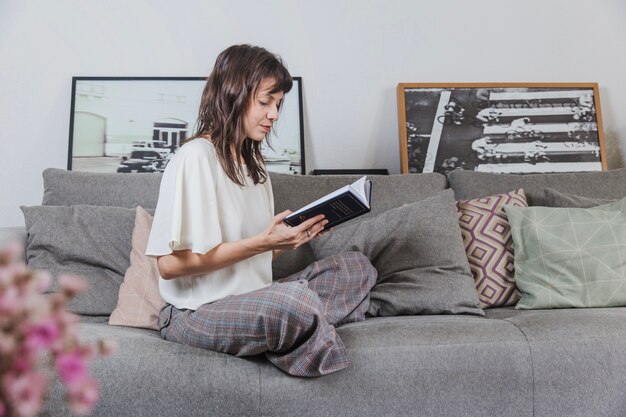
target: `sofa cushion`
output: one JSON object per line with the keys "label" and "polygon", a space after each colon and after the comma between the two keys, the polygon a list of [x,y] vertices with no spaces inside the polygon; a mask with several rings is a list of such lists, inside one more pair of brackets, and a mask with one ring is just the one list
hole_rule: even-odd
{"label": "sofa cushion", "polygon": [[626,308],[599,308],[593,309],[527,310],[507,319],[511,323],[516,325],[527,338],[532,359],[535,384],[534,395],[534,416],[539,417],[570,416],[602,416],[621,417],[625,415],[626,403],[624,396],[624,388],[626,379]]}
{"label": "sofa cushion", "polygon": [[[95,417],[124,416],[187,416],[191,417],[216,416],[258,416],[260,388],[259,367],[260,358],[242,358],[171,342],[163,340],[158,332],[150,330],[81,322],[79,335],[81,340],[90,343],[102,338],[118,345],[114,355],[90,362],[90,372],[100,383],[100,398],[90,416]],[[43,416],[68,416],[73,415],[70,411],[63,387],[58,383],[53,385]]]}
{"label": "sofa cushion", "polygon": [[504,208],[505,204],[520,207],[527,207],[527,203],[523,189],[507,193],[470,200],[457,201],[458,218],[462,233],[464,246],[474,280],[481,308],[515,305],[519,299],[519,293],[516,288],[514,276],[514,267],[513,242],[510,230],[510,226]]}
{"label": "sofa cushion", "polygon": [[[375,318],[338,327],[337,331],[347,347],[352,363],[347,369],[319,378],[300,378],[287,375],[260,356],[241,358],[162,340],[156,331],[82,323],[80,329],[81,340],[90,341],[102,338],[116,342],[119,348],[111,357],[94,361],[90,366],[91,373],[100,381],[102,395],[91,416],[157,416],[168,415],[201,416],[397,416],[418,415],[426,417],[465,415],[527,417],[532,415],[533,390],[531,361],[524,335],[511,323],[468,316],[406,316],[389,318]],[[49,415],[69,415],[62,386],[54,385],[48,403]]]}
{"label": "sofa cushion", "polygon": [[613,199],[620,198],[626,195],[626,168],[600,172],[562,173],[540,174],[499,174],[460,170],[454,170],[448,176],[450,187],[454,190],[457,200],[465,200],[503,193],[516,189],[523,188],[530,206],[540,206],[545,205],[544,188],[551,188],[564,192],[588,197]]}
{"label": "sofa cushion", "polygon": [[[47,270],[56,278],[60,273],[71,273],[85,277],[89,286],[87,291],[69,302],[68,309],[74,313],[95,315],[110,314],[116,305],[119,288],[125,272],[129,266],[129,256],[131,249],[131,236],[134,223],[135,209],[78,205],[73,207],[46,206],[21,207],[24,214],[28,238],[26,253],[28,264],[31,268]],[[56,279],[53,278],[52,292],[56,289]]]}
{"label": "sofa cushion", "polygon": [[141,207],[137,207],[134,228],[132,234],[132,249],[130,253],[130,267],[126,270],[123,281],[120,287],[117,306],[110,316],[109,324],[152,329],[157,331],[160,310],[165,304],[160,295],[158,284],[159,274],[156,259],[145,255],[147,245],[153,219],[152,215]]}
{"label": "sofa cushion", "polygon": [[[397,175],[372,175],[367,177],[372,180],[372,201],[371,212],[337,227],[340,228],[373,217],[389,209],[424,199],[446,189],[447,183],[445,176],[437,173]],[[332,175],[310,176],[298,176],[270,172],[275,203],[275,214],[288,209],[294,211],[333,191],[357,180],[361,176],[338,176]],[[297,250],[285,252],[273,261],[273,274],[276,279],[288,276],[303,269],[316,259],[305,244]]]}
{"label": "sofa cushion", "polygon": [[426,199],[387,211],[374,218],[340,228],[309,243],[315,258],[319,260],[341,252],[360,251],[368,257],[378,272],[377,283],[371,291],[368,314],[372,316],[385,316],[415,314],[449,314],[466,313],[480,315],[484,314],[478,306],[478,300],[463,245],[452,190],[447,190]]}
{"label": "sofa cushion", "polygon": [[467,316],[405,316],[401,317],[378,317],[340,327],[337,331],[348,349],[352,365],[344,371],[311,380],[286,378],[268,364],[262,363],[260,379],[265,382],[261,403],[263,416],[412,416],[429,417],[452,416],[532,416],[533,388],[532,362],[524,336],[512,323]]}
{"label": "sofa cushion", "polygon": [[112,206],[134,208],[138,206],[154,209],[157,201],[161,177],[161,173],[135,173],[131,174],[121,173],[98,173],[69,171],[53,168],[49,168],[43,171],[44,189],[43,205],[65,206],[76,205],[87,205]]}
{"label": "sofa cushion", "polygon": [[546,206],[551,207],[585,208],[595,207],[596,206],[609,203],[615,200],[610,199],[585,197],[572,194],[562,193],[556,190],[547,187],[544,191],[546,202]]}
{"label": "sofa cushion", "polygon": [[624,281],[626,266],[626,197],[613,203],[586,209],[580,208],[519,207],[505,206],[511,227],[515,251],[515,279],[522,296],[516,307],[522,309],[626,306],[626,287]]}

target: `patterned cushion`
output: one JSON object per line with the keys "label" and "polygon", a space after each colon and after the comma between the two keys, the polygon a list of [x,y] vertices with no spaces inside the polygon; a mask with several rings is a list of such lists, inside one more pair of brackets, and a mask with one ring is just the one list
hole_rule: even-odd
{"label": "patterned cushion", "polygon": [[515,250],[516,283],[522,295],[516,308],[525,309],[626,306],[626,288],[624,281],[626,274],[626,197],[613,203],[591,208],[505,207],[511,227]]}
{"label": "patterned cushion", "polygon": [[527,207],[527,202],[523,189],[507,193],[470,200],[457,202],[458,219],[461,229],[467,257],[469,262],[479,299],[481,308],[515,305],[519,298],[514,279],[514,272],[512,239],[507,216],[503,209],[504,205],[511,205],[521,207]]}

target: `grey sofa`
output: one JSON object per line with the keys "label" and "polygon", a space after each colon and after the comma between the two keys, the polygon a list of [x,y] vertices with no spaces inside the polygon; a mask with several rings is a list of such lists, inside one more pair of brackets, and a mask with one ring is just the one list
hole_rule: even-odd
{"label": "grey sofa", "polygon": [[[101,383],[101,397],[93,416],[330,416],[626,416],[626,308],[595,309],[519,310],[512,308],[485,309],[485,317],[459,314],[375,317],[337,329],[347,347],[353,363],[348,369],[320,378],[307,379],[290,377],[268,363],[263,357],[239,358],[164,341],[156,331],[107,325],[107,314],[83,314],[81,332],[85,340],[104,338],[118,342],[119,347],[113,357],[94,361],[91,371]],[[532,205],[542,204],[543,187],[592,197],[615,198],[626,196],[626,169],[597,173],[529,175],[502,175],[455,171],[447,178],[438,174],[373,177],[374,201],[370,218],[390,208],[423,199],[451,186],[459,200],[524,188]],[[44,205],[66,206],[79,204],[153,208],[156,201],[160,177],[150,174],[87,174],[52,169],[44,172]],[[350,177],[315,176],[298,177],[272,174],[277,211],[296,208],[354,179]],[[59,384],[53,387],[44,416],[69,415]],[[26,238],[24,229],[0,230],[1,239]]]}

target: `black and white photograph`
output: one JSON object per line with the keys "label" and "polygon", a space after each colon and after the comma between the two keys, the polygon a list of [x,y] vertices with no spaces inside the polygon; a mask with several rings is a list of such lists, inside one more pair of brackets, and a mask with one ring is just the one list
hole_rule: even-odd
{"label": "black and white photograph", "polygon": [[[73,77],[68,164],[68,170],[92,172],[147,173],[162,172],[173,155],[186,139],[193,135],[197,119],[197,114],[206,78],[197,77]],[[264,141],[262,151],[268,171],[299,175],[305,173],[302,109],[302,79],[294,76],[293,88],[284,98],[279,119],[275,124],[269,138],[269,147]]]}
{"label": "black and white photograph", "polygon": [[523,84],[519,83],[493,84],[434,84],[402,83],[397,87],[401,161],[402,173],[436,172],[446,174],[455,169],[500,173],[522,173],[600,171],[606,169],[606,163],[598,87],[596,83]]}

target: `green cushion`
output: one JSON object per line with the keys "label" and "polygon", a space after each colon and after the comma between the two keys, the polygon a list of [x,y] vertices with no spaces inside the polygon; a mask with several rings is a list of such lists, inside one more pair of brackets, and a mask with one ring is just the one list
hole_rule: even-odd
{"label": "green cushion", "polygon": [[591,208],[505,207],[511,228],[515,250],[515,279],[522,296],[516,308],[523,309],[626,306],[626,197],[615,202]]}

